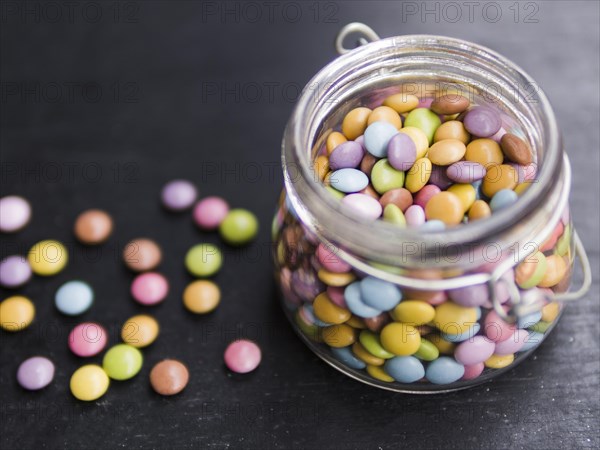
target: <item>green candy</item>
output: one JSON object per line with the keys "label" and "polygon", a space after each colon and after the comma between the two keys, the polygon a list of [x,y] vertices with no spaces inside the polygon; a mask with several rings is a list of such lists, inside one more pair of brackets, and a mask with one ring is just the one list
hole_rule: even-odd
{"label": "green candy", "polygon": [[103,359],[103,368],[109,377],[115,380],[126,380],[135,376],[141,369],[143,362],[143,357],[141,351],[134,347],[126,344],[118,344],[109,349]]}
{"label": "green candy", "polygon": [[395,205],[390,203],[384,209],[383,216],[383,220],[402,227],[406,227],[406,220],[404,215],[399,207]]}
{"label": "green candy", "polygon": [[247,243],[254,239],[258,231],[258,221],[255,215],[249,211],[244,209],[232,209],[227,215],[219,227],[219,231],[222,238],[230,245],[242,245]]}
{"label": "green candy", "polygon": [[528,328],[529,330],[543,334],[546,333],[546,332],[552,323],[550,322],[548,322],[540,321]]}
{"label": "green candy", "polygon": [[403,187],[405,175],[404,172],[397,170],[391,166],[386,158],[380,160],[373,166],[371,174],[371,182],[374,188],[380,195],[390,190]]}
{"label": "green candy", "polygon": [[185,257],[185,265],[187,269],[192,275],[200,277],[208,277],[214,275],[221,268],[222,262],[222,254],[218,247],[212,244],[202,243],[194,246],[188,251]]}
{"label": "green candy", "polygon": [[377,357],[384,359],[389,359],[394,357],[395,355],[386,351],[381,344],[378,336],[368,330],[362,330],[359,336],[359,341],[368,352]]}
{"label": "green candy", "polygon": [[[523,289],[530,289],[538,285],[542,280],[546,272],[547,267],[547,263],[546,258],[544,254],[538,251],[532,257],[531,255],[532,260],[530,262],[527,258],[522,264],[534,264],[532,261],[537,260],[537,264],[533,273],[529,278],[518,283],[519,287]],[[517,267],[517,271],[520,269]]]}
{"label": "green candy", "polygon": [[345,197],[345,194],[342,192],[330,186],[326,186],[327,191],[333,196],[337,199],[340,200],[344,197]]}
{"label": "green candy", "polygon": [[423,338],[421,340],[421,344],[418,350],[414,355],[416,357],[422,360],[427,361],[433,361],[439,357],[439,350],[433,343]]}
{"label": "green candy", "polygon": [[295,321],[304,335],[305,335],[310,339],[314,341],[320,341],[320,332],[319,327],[313,324],[309,324],[304,321],[301,316],[298,310],[295,316]]}
{"label": "green candy", "polygon": [[411,111],[407,116],[404,122],[404,127],[415,127],[421,129],[427,137],[430,145],[433,141],[434,133],[441,124],[440,117],[428,108],[418,108]]}
{"label": "green candy", "polygon": [[407,271],[399,267],[394,266],[381,263],[374,261],[369,261],[369,265],[370,265],[374,268],[393,274],[400,275],[406,275]]}
{"label": "green candy", "polygon": [[555,252],[557,254],[560,256],[564,256],[567,255],[570,249],[571,241],[571,225],[566,225],[562,235],[559,239],[556,245]]}

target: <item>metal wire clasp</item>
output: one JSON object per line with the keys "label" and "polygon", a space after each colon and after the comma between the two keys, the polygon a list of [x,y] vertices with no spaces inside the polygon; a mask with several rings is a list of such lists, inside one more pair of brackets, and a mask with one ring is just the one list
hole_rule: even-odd
{"label": "metal wire clasp", "polygon": [[364,45],[370,42],[376,41],[380,39],[376,32],[368,26],[359,22],[354,22],[346,25],[338,32],[335,42],[336,51],[341,55],[351,51],[352,49],[344,47],[344,42],[348,36],[355,34],[360,35],[357,41],[357,46]]}

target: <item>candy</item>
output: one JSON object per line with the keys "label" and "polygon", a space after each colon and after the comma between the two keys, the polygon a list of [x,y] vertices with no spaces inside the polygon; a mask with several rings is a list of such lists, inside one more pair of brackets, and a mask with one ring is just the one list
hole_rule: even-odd
{"label": "candy", "polygon": [[189,381],[189,372],[186,366],[179,361],[171,359],[166,359],[156,364],[152,369],[149,376],[151,385],[155,392],[164,396],[169,396],[178,394],[186,387]]}
{"label": "candy", "polygon": [[421,206],[417,205],[412,205],[406,210],[405,215],[406,220],[407,224],[411,227],[417,227],[421,225],[425,222],[425,211]]}
{"label": "candy", "polygon": [[166,278],[162,274],[154,272],[146,272],[135,277],[131,285],[130,291],[133,298],[139,303],[145,305],[154,305],[163,301],[168,294],[169,288],[169,284]]}
{"label": "candy", "polygon": [[393,204],[388,204],[384,209],[383,216],[383,220],[401,227],[405,227],[407,224],[406,219],[400,208]]}
{"label": "candy", "polygon": [[333,150],[343,143],[348,141],[342,133],[338,132],[333,132],[329,134],[326,140],[326,148],[328,155],[332,154]]}
{"label": "candy", "polygon": [[434,134],[437,129],[441,124],[441,121],[438,115],[426,108],[417,108],[409,112],[404,122],[404,127],[414,127],[423,131],[428,139],[428,143],[432,143]]}
{"label": "candy", "polygon": [[415,96],[410,94],[402,93],[398,93],[388,97],[384,100],[383,105],[390,107],[399,113],[405,113],[410,111],[417,107],[419,103],[419,99]]}
{"label": "candy", "polygon": [[468,213],[468,219],[473,221],[483,219],[489,217],[491,214],[491,209],[489,205],[485,201],[481,200],[476,200],[471,206]]}
{"label": "candy", "polygon": [[31,216],[31,207],[28,201],[22,197],[16,196],[5,196],[0,199],[0,231],[4,233],[13,233],[18,231],[25,227],[30,220]]}
{"label": "candy", "polygon": [[85,322],[75,326],[69,334],[68,341],[68,345],[71,351],[76,355],[82,357],[90,357],[98,354],[103,351],[108,341],[108,335],[106,330],[99,324],[91,322]]}
{"label": "candy", "polygon": [[407,189],[403,188],[399,188],[397,189],[393,189],[386,192],[380,197],[379,202],[384,208],[389,204],[393,204],[396,206],[404,213],[407,209],[413,202],[413,198],[411,194]]}
{"label": "candy", "polygon": [[0,303],[0,327],[6,331],[15,332],[20,331],[28,327],[32,322],[35,316],[35,308],[33,303],[27,298],[23,296],[14,296],[7,298]]}
{"label": "candy", "polygon": [[188,209],[195,203],[198,194],[196,187],[190,181],[184,180],[173,180],[164,186],[161,193],[161,199],[164,207],[169,210],[176,212]]}
{"label": "candy", "polygon": [[362,298],[361,289],[361,282],[353,282],[347,286],[344,292],[344,297],[349,310],[354,314],[364,318],[371,318],[379,315],[382,311],[366,304]]}
{"label": "candy", "polygon": [[160,327],[156,319],[148,315],[137,315],[130,318],[126,321],[121,329],[121,337],[124,343],[128,344],[134,347],[140,348],[145,347],[153,343],[158,336]]}
{"label": "candy", "polygon": [[331,347],[331,351],[334,357],[345,365],[351,368],[359,370],[365,368],[366,364],[355,356],[354,355],[349,347],[343,347],[339,348]]}
{"label": "candy", "polygon": [[440,192],[431,198],[426,205],[425,210],[425,215],[428,220],[436,219],[441,221],[450,226],[459,224],[462,220],[465,208],[459,197],[450,192]]}
{"label": "candy", "polygon": [[484,179],[486,172],[486,168],[482,165],[476,162],[468,161],[459,161],[448,166],[446,173],[449,179],[457,183],[470,183]]}
{"label": "candy", "polygon": [[427,136],[424,131],[416,127],[410,126],[406,126],[400,130],[399,129],[399,133],[408,135],[413,141],[416,147],[416,157],[417,159],[421,158],[425,156],[429,147],[429,141]]}
{"label": "candy", "polygon": [[494,135],[500,130],[502,123],[499,114],[493,109],[489,107],[477,106],[468,111],[465,116],[463,121],[464,125],[468,132],[474,136],[487,138]]}
{"label": "candy", "polygon": [[520,165],[527,165],[533,163],[532,152],[528,145],[524,140],[513,134],[507,133],[501,137],[500,144],[501,148],[506,158]]}
{"label": "candy", "polygon": [[415,356],[397,356],[385,362],[384,367],[385,371],[395,380],[402,383],[412,383],[422,379],[425,375],[425,370],[423,365]]}
{"label": "candy", "polygon": [[492,166],[502,164],[504,158],[501,148],[496,142],[491,139],[474,139],[466,147],[465,160],[478,163],[488,170]]}
{"label": "candy", "polygon": [[398,356],[405,356],[412,355],[418,351],[421,343],[421,339],[417,330],[411,325],[400,323],[390,323],[381,330],[380,336],[381,344],[385,350]]}
{"label": "candy", "polygon": [[135,376],[141,369],[143,361],[142,353],[135,347],[125,344],[117,344],[108,350],[103,359],[103,368],[107,375],[114,380],[126,380]]}
{"label": "candy", "polygon": [[258,221],[255,215],[251,211],[239,208],[230,211],[219,226],[219,232],[222,239],[230,245],[237,246],[248,244],[250,242],[256,237],[259,227]]}
{"label": "candy", "polygon": [[391,139],[398,131],[395,126],[387,122],[379,121],[380,122],[375,122],[369,125],[364,132],[364,141],[367,151],[374,156],[380,158],[385,157],[387,154],[388,146]]}
{"label": "candy", "polygon": [[525,343],[525,340],[529,337],[529,333],[525,330],[521,329],[519,330],[515,330],[513,334],[507,339],[496,343],[494,353],[500,356],[511,355],[517,352],[522,348]]}
{"label": "candy", "polygon": [[131,241],[125,246],[123,253],[123,258],[125,263],[129,269],[135,272],[142,272],[155,269],[160,263],[162,259],[162,252],[158,244],[152,240],[144,238],[139,238]]}
{"label": "candy", "polygon": [[466,147],[464,143],[456,139],[446,139],[435,143],[430,147],[427,156],[432,163],[439,166],[448,166],[461,160],[465,154],[466,150]]}
{"label": "candy", "polygon": [[433,320],[435,316],[435,309],[429,304],[423,301],[409,300],[405,300],[396,306],[392,312],[390,313],[395,321],[406,323],[415,326],[427,324]]}
{"label": "candy", "polygon": [[55,295],[55,304],[57,309],[63,314],[71,316],[74,316],[82,314],[90,308],[94,300],[94,293],[90,285],[82,281],[75,280],[63,284],[57,291]]}
{"label": "candy", "polygon": [[466,98],[460,95],[456,94],[448,94],[437,97],[431,104],[430,108],[434,113],[448,115],[460,113],[466,110],[470,106],[470,101]]}
{"label": "candy", "polygon": [[422,338],[419,348],[414,355],[416,358],[426,361],[432,361],[438,358],[440,353],[437,347],[433,343],[426,339]]}
{"label": "candy", "polygon": [[463,123],[459,121],[455,120],[451,120],[443,123],[437,129],[434,135],[433,142],[438,142],[447,139],[455,139],[460,141],[466,145],[470,141],[471,137],[464,127]]}
{"label": "candy", "polygon": [[201,243],[203,244],[198,244],[189,249],[185,257],[185,265],[188,271],[193,275],[199,277],[209,277],[214,275],[221,269],[223,258],[221,252],[215,245],[207,243]]}
{"label": "candy", "polygon": [[550,255],[546,257],[546,269],[542,278],[536,285],[543,288],[548,288],[552,287],[556,285],[564,278],[568,268],[567,264],[564,258],[559,255]]}
{"label": "candy", "polygon": [[439,187],[433,184],[428,184],[430,185],[423,186],[416,194],[414,199],[414,203],[424,209],[426,205],[430,199],[441,191]]}
{"label": "candy", "polygon": [[468,211],[476,199],[476,191],[474,187],[470,184],[454,184],[447,189],[447,191],[457,196],[459,199],[463,207],[463,213]]}
{"label": "candy", "polygon": [[342,261],[339,255],[339,249],[332,246],[328,247],[323,244],[319,244],[316,254],[319,261],[322,266],[326,269],[331,272],[339,273],[348,272],[351,267],[348,263]]}
{"label": "candy", "polygon": [[475,308],[469,307],[465,307],[449,302],[440,304],[436,308],[434,321],[436,327],[443,332],[457,334],[463,333],[469,330],[477,321],[477,313]]}
{"label": "candy", "polygon": [[405,183],[406,189],[412,193],[418,192],[424,188],[430,177],[432,169],[432,165],[430,159],[426,158],[419,158],[412,167],[407,173]]}
{"label": "candy", "polygon": [[471,380],[476,378],[479,377],[485,368],[485,366],[483,362],[479,363],[477,363],[473,365],[468,365],[464,367],[464,374],[462,378],[462,380]]}
{"label": "candy", "polygon": [[344,117],[341,127],[343,133],[347,139],[354,140],[366,131],[368,119],[371,113],[370,108],[360,107],[352,110]]}
{"label": "candy", "polygon": [[20,365],[17,372],[17,382],[25,389],[33,391],[42,389],[50,384],[54,378],[55,368],[54,364],[48,358],[37,356],[26,359]]}
{"label": "candy", "polygon": [[490,208],[493,212],[506,208],[510,206],[517,201],[518,197],[517,193],[512,190],[508,189],[501,189],[494,194],[489,204]]}
{"label": "candy", "polygon": [[367,122],[369,126],[370,125],[375,122],[381,121],[389,123],[393,125],[396,129],[400,129],[402,127],[402,123],[401,119],[399,115],[395,110],[390,107],[386,106],[381,106],[372,110]]}
{"label": "candy", "polygon": [[341,307],[332,302],[324,291],[316,297],[313,303],[314,313],[317,318],[325,323],[334,324],[340,324],[346,322],[351,316],[351,312],[347,309]]}
{"label": "candy", "polygon": [[113,221],[109,214],[104,211],[96,209],[91,209],[81,213],[77,218],[74,225],[74,233],[77,239],[82,243],[88,245],[96,245],[105,242],[111,234],[113,229]]}
{"label": "candy", "polygon": [[329,158],[329,163],[331,170],[335,170],[347,168],[355,168],[359,166],[364,156],[364,151],[362,145],[354,141],[349,141],[341,144],[334,149]]}
{"label": "candy", "polygon": [[537,252],[529,256],[515,268],[515,282],[523,289],[529,289],[538,285],[542,280],[546,272],[547,264],[547,259],[543,253]]}
{"label": "candy", "polygon": [[393,382],[394,380],[392,377],[387,374],[383,368],[379,366],[367,365],[366,371],[371,377],[380,381],[388,382]]}
{"label": "candy", "polygon": [[464,366],[450,357],[442,356],[429,364],[426,370],[425,377],[432,383],[440,385],[453,383],[461,378],[465,372]]}
{"label": "candy", "polygon": [[241,373],[248,373],[256,369],[260,363],[262,358],[261,350],[257,344],[248,340],[238,340],[229,344],[224,353],[224,360],[226,365],[232,372]]}
{"label": "candy", "polygon": [[408,135],[404,133],[396,133],[390,140],[388,144],[387,156],[389,162],[392,167],[400,171],[408,171],[413,165],[417,158],[417,151],[416,146],[412,138]]}
{"label": "candy", "polygon": [[332,187],[337,190],[346,193],[355,193],[360,191],[366,187],[369,183],[369,178],[362,172],[356,169],[348,168],[337,170],[331,174],[330,181]]}
{"label": "candy", "polygon": [[7,288],[16,288],[21,286],[28,282],[32,275],[32,271],[26,258],[20,255],[13,255],[7,257],[0,262],[0,286]]}
{"label": "candy", "polygon": [[108,389],[109,385],[109,378],[105,371],[98,365],[91,364],[82,366],[74,372],[70,380],[70,388],[73,396],[79,400],[86,401],[92,401],[96,400],[104,395]]}
{"label": "candy", "polygon": [[508,366],[513,363],[514,359],[514,354],[506,355],[496,355],[494,354],[484,362],[486,367],[496,369],[500,369]]}
{"label": "candy", "polygon": [[362,159],[360,164],[359,169],[368,176],[372,175],[371,174],[372,169],[377,160],[378,159],[369,153],[365,153],[365,154]]}
{"label": "candy", "polygon": [[391,283],[372,277],[365,277],[360,283],[360,298],[365,304],[371,307],[382,311],[386,311],[392,309],[401,301],[402,295],[397,286]]}
{"label": "candy", "polygon": [[394,355],[386,351],[382,346],[379,339],[379,336],[368,330],[362,330],[359,335],[359,340],[363,347],[370,353],[375,356],[379,358],[386,359],[393,358]]}
{"label": "candy", "polygon": [[324,181],[328,174],[330,169],[329,159],[325,155],[321,155],[316,158],[313,166],[313,170],[317,179]]}
{"label": "candy", "polygon": [[185,289],[183,295],[183,305],[191,312],[197,314],[205,314],[211,312],[220,304],[221,294],[219,287],[213,282],[209,280],[198,280],[189,284]]}
{"label": "candy", "polygon": [[471,339],[463,342],[456,347],[454,354],[455,359],[460,363],[466,366],[482,363],[494,354],[496,345],[490,340],[483,336],[476,336]]}
{"label": "candy", "polygon": [[367,195],[358,193],[345,196],[341,201],[344,205],[348,206],[351,210],[365,219],[374,220],[380,217],[383,209],[380,203],[375,199]]}
{"label": "candy", "polygon": [[203,230],[214,230],[218,228],[229,212],[229,205],[224,199],[214,196],[207,197],[199,201],[194,208],[193,213],[193,218],[196,225]]}
{"label": "candy", "polygon": [[[498,343],[510,338],[516,329],[515,324],[509,324],[497,315],[497,311],[491,310],[484,319],[484,332],[487,338],[492,341]],[[516,326],[522,328],[520,323]]]}
{"label": "candy", "polygon": [[69,259],[67,250],[63,244],[54,240],[44,240],[37,243],[29,250],[28,257],[28,262],[34,274],[42,276],[50,276],[55,275],[65,268]]}

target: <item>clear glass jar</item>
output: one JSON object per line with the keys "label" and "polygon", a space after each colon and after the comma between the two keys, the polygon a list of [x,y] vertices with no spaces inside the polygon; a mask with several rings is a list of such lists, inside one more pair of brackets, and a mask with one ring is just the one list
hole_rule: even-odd
{"label": "clear glass jar", "polygon": [[[351,377],[377,387],[400,392],[425,393],[461,389],[481,383],[515,366],[540,344],[559,319],[564,301],[581,297],[589,288],[589,264],[571,223],[568,207],[571,171],[553,112],[545,95],[528,75],[507,59],[483,47],[465,41],[438,36],[416,35],[387,38],[372,42],[344,54],[323,68],[309,83],[298,101],[283,135],[282,154],[285,187],[273,222],[274,258],[284,309],[297,333],[318,356]],[[422,99],[449,87],[469,96],[472,104],[491,104],[502,112],[503,128],[528,140],[534,151],[538,176],[512,207],[495,213],[491,218],[437,232],[416,232],[408,228],[401,229],[383,221],[366,221],[355,215],[329,193],[312,166],[327,137],[353,107],[379,105],[388,94],[410,91]],[[495,343],[494,349],[519,349],[511,355],[494,355],[477,377],[478,369],[462,363],[465,373],[459,379],[446,383],[427,376],[406,382],[390,377],[386,370],[392,359],[408,355],[386,351],[381,344],[381,329],[393,322],[402,324],[402,339],[410,343],[419,338],[417,358],[425,372],[438,359],[436,372],[455,359],[457,346],[480,335]],[[403,301],[428,311],[435,310],[434,320],[408,323],[393,310],[371,317],[349,316],[343,300],[348,286],[367,277],[392,283],[401,290]],[[513,280],[515,267],[536,262],[537,251],[563,259],[567,270],[561,281],[550,289],[519,289]],[[452,298],[463,288],[478,289],[477,306],[456,308]],[[569,291],[576,252],[580,254],[585,276],[583,287],[576,292]],[[319,295],[338,306],[336,321],[327,323],[319,319]]]}

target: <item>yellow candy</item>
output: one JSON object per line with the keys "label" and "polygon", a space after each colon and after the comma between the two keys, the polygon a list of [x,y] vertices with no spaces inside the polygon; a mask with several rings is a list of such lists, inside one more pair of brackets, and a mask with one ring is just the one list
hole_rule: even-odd
{"label": "yellow candy", "polygon": [[411,325],[396,322],[386,325],[381,331],[380,337],[381,343],[385,350],[396,355],[405,356],[411,355],[418,351],[421,341],[419,332]]}
{"label": "yellow candy", "polygon": [[387,106],[381,106],[374,109],[371,113],[368,119],[368,125],[378,121],[382,121],[387,122],[393,125],[398,130],[402,128],[402,122],[398,113],[393,109]]}
{"label": "yellow candy", "polygon": [[415,144],[417,153],[416,156],[417,159],[423,158],[426,154],[428,150],[429,146],[429,141],[427,136],[421,129],[414,127],[403,127],[399,132],[408,135],[412,139]]}
{"label": "yellow candy", "polygon": [[148,315],[136,315],[126,321],[121,330],[121,337],[124,342],[132,346],[139,348],[145,347],[153,343],[156,339],[159,333],[159,325],[156,319]]}
{"label": "yellow candy", "polygon": [[433,320],[435,316],[435,311],[434,307],[427,303],[422,301],[412,300],[406,300],[398,304],[391,313],[390,313],[394,320],[416,326],[426,324]]}
{"label": "yellow candy", "polygon": [[564,258],[559,255],[554,254],[546,257],[546,270],[542,280],[538,283],[537,287],[549,288],[554,286],[558,284],[565,276],[567,272],[568,268]]}
{"label": "yellow candy", "polygon": [[365,323],[364,323],[363,319],[360,318],[356,316],[352,315],[345,323],[350,326],[357,329],[365,329],[366,327]]}
{"label": "yellow candy", "polygon": [[503,189],[513,189],[516,187],[518,179],[518,174],[516,169],[512,166],[504,164],[489,167],[481,185],[483,193],[490,199],[495,193]]}
{"label": "yellow candy", "polygon": [[465,212],[469,210],[474,203],[476,199],[476,190],[472,185],[467,183],[468,184],[455,184],[451,186],[446,191],[451,192],[457,196],[460,200],[463,206]]}
{"label": "yellow candy", "polygon": [[517,193],[518,196],[520,196],[531,186],[532,182],[533,181],[526,181],[517,185],[514,189],[515,193]]}
{"label": "yellow candy", "polygon": [[355,279],[355,275],[350,272],[344,273],[338,273],[330,272],[324,269],[320,269],[317,274],[319,279],[324,283],[329,286],[338,287],[342,287],[347,285],[351,283]]}
{"label": "yellow candy", "polygon": [[557,302],[552,302],[545,305],[542,309],[542,316],[541,320],[545,322],[549,322],[550,323],[556,320],[561,310],[561,304]]}
{"label": "yellow candy", "polygon": [[388,382],[393,382],[394,380],[392,377],[387,374],[381,366],[369,365],[367,365],[366,370],[372,377],[381,381]]}
{"label": "yellow candy", "polygon": [[315,176],[318,180],[323,181],[330,170],[329,159],[323,155],[319,155],[315,160],[313,168]]}
{"label": "yellow candy", "polygon": [[324,342],[329,346],[338,348],[342,347],[346,347],[353,344],[356,340],[356,334],[355,329],[346,324],[341,324],[337,325],[333,325],[322,329],[322,337]]}
{"label": "yellow candy", "polygon": [[454,120],[450,120],[443,123],[436,131],[434,135],[434,143],[447,139],[456,139],[460,141],[465,145],[469,142],[470,138],[470,134],[466,130],[462,122]]}
{"label": "yellow candy", "polygon": [[326,142],[326,144],[327,154],[330,155],[336,147],[345,142],[347,142],[346,138],[342,133],[338,132],[333,132],[327,137]]}
{"label": "yellow candy", "polygon": [[78,399],[84,401],[93,401],[105,394],[109,386],[109,378],[105,371],[100,366],[93,364],[89,364],[81,367],[74,372],[70,381],[70,388],[73,395]]}
{"label": "yellow candy", "polygon": [[347,139],[353,140],[362,135],[367,127],[368,119],[372,111],[368,108],[364,107],[359,107],[350,111],[344,118],[342,124],[342,132]]}
{"label": "yellow candy", "polygon": [[427,338],[438,350],[440,354],[450,355],[454,353],[455,348],[455,344],[451,342],[445,340],[439,335],[435,334],[427,335]]}
{"label": "yellow candy", "polygon": [[0,305],[0,327],[7,331],[16,332],[27,328],[32,322],[35,316],[35,306],[29,299],[23,296],[13,296],[4,300]]}
{"label": "yellow candy", "polygon": [[419,158],[407,173],[405,181],[405,188],[412,193],[416,193],[426,185],[430,177],[432,169],[432,162],[427,158]]}
{"label": "yellow candy", "polygon": [[434,195],[427,203],[425,206],[425,212],[427,220],[440,220],[447,225],[458,225],[462,221],[464,214],[464,209],[463,204],[459,197],[450,192],[444,191]]}
{"label": "yellow candy", "polygon": [[429,149],[427,155],[433,164],[441,166],[448,166],[462,159],[466,151],[466,147],[464,143],[457,139],[446,139],[434,143]]}
{"label": "yellow candy", "polygon": [[470,221],[473,221],[489,217],[491,214],[491,210],[487,202],[483,200],[475,200],[471,206],[469,210],[468,217]]}
{"label": "yellow candy", "polygon": [[498,355],[494,354],[484,362],[485,366],[489,368],[498,369],[506,367],[513,363],[514,359],[514,354],[504,355]]}
{"label": "yellow candy", "polygon": [[419,100],[416,96],[410,94],[402,93],[398,93],[400,94],[395,94],[388,97],[384,100],[383,105],[389,107],[393,109],[398,113],[403,113],[408,112],[414,109],[418,106]]}
{"label": "yellow candy", "polygon": [[375,356],[370,353],[363,347],[361,343],[357,341],[353,344],[352,349],[352,353],[359,359],[365,363],[369,365],[379,366],[384,364],[385,360],[381,358]]}
{"label": "yellow candy", "polygon": [[443,332],[451,334],[461,334],[467,332],[477,321],[477,312],[476,308],[460,306],[452,302],[445,302],[436,307],[434,322],[436,327]]}
{"label": "yellow candy", "polygon": [[324,322],[332,324],[340,324],[349,320],[352,315],[350,311],[335,304],[331,301],[326,292],[323,292],[316,297],[313,303],[314,313],[318,319]]}
{"label": "yellow candy", "polygon": [[465,159],[469,161],[477,162],[482,165],[487,169],[488,169],[495,165],[502,164],[504,157],[500,145],[492,139],[482,138],[484,139],[475,139],[468,144],[466,148]]}
{"label": "yellow candy", "polygon": [[34,273],[41,276],[49,276],[54,275],[61,271],[66,265],[68,261],[68,254],[67,250],[63,244],[54,240],[44,240],[35,244],[30,250],[28,256],[28,261]]}

